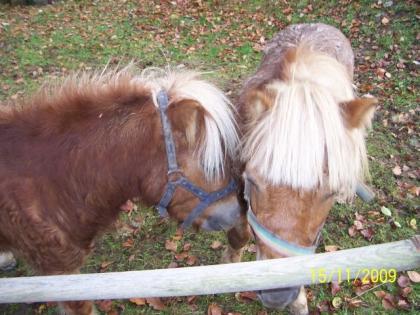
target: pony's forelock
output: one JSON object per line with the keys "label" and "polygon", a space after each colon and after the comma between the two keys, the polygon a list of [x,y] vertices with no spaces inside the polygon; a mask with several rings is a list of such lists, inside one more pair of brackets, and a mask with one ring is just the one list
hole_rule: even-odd
{"label": "pony's forelock", "polygon": [[[363,129],[347,129],[340,111],[339,103],[353,99],[354,95],[351,80],[344,66],[335,59],[324,54],[315,52],[305,48],[301,48],[296,51],[296,60],[285,66],[284,81],[276,80],[267,85],[266,89],[277,94],[273,105],[250,129],[243,142],[242,160],[254,168],[273,185],[288,185],[295,189],[311,190],[325,184],[342,199],[351,199],[354,194],[357,182],[363,179],[367,173],[367,162]],[[326,177],[328,182],[324,183]]]}

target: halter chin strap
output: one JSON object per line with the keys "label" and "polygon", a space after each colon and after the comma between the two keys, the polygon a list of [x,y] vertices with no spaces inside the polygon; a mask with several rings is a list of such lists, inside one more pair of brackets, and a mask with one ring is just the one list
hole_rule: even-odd
{"label": "halter chin strap", "polygon": [[176,151],[175,144],[173,139],[171,125],[166,112],[169,105],[168,95],[163,89],[158,93],[156,98],[160,115],[165,144],[168,166],[168,181],[163,196],[156,207],[161,217],[167,217],[168,215],[167,208],[174,195],[177,186],[179,186],[190,192],[200,200],[200,202],[191,212],[181,226],[184,228],[188,228],[205,210],[209,205],[225,197],[234,191],[237,187],[236,182],[232,179],[227,186],[217,191],[208,193],[192,183],[185,177],[180,169],[179,169],[176,157]]}

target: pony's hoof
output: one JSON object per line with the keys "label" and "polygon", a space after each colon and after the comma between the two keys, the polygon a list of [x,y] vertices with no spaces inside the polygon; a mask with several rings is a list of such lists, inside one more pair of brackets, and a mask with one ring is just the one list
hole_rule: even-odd
{"label": "pony's hoof", "polygon": [[5,253],[0,253],[0,271],[4,272],[8,272],[12,270],[16,267],[17,263],[12,253],[10,252],[3,252]]}
{"label": "pony's hoof", "polygon": [[308,315],[309,313],[308,305],[307,301],[306,292],[303,286],[300,289],[300,290],[299,294],[296,300],[289,305],[289,308],[290,314],[295,315]]}
{"label": "pony's hoof", "polygon": [[221,262],[222,263],[233,263],[240,262],[242,257],[242,253],[243,251],[242,249],[236,250],[233,249],[229,247],[225,249],[222,255]]}

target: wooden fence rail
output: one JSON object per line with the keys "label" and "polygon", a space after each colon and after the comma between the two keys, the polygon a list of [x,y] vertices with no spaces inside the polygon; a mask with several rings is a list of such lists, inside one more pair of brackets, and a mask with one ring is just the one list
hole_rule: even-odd
{"label": "wooden fence rail", "polygon": [[139,271],[116,272],[92,274],[7,278],[0,279],[0,303],[12,303],[73,300],[122,299],[137,297],[158,297],[199,295],[268,289],[304,285],[322,282],[336,281],[341,276],[341,280],[346,281],[363,275],[365,270],[386,270],[395,269],[399,271],[420,268],[420,236],[418,235],[410,239],[389,243],[319,254],[261,261],[182,268]]}

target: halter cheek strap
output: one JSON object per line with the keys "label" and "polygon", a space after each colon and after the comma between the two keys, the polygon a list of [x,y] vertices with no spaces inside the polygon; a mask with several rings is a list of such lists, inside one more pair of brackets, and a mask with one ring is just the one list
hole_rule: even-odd
{"label": "halter cheek strap", "polygon": [[[190,192],[200,200],[200,202],[190,213],[182,224],[182,228],[188,228],[206,209],[209,205],[225,197],[237,189],[237,183],[232,179],[225,188],[209,193],[195,185],[185,177],[180,169],[179,169],[176,157],[176,149],[172,134],[171,124],[166,113],[169,103],[168,97],[166,92],[162,90],[158,93],[156,98],[161,119],[163,133],[168,165],[168,183],[161,199],[156,207],[159,213],[163,218],[168,216],[167,208],[172,199],[176,189],[178,186]],[[177,177],[171,176],[178,173]]]}

